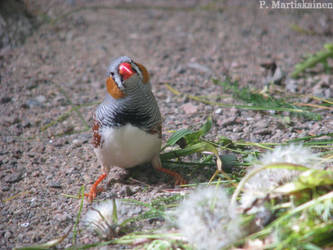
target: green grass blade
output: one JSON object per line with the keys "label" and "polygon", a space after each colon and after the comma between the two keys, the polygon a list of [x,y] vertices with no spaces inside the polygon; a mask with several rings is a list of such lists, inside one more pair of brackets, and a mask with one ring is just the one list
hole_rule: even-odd
{"label": "green grass blade", "polygon": [[77,230],[78,223],[79,223],[82,211],[84,200],[85,195],[84,194],[84,185],[82,185],[80,190],[81,200],[79,209],[74,226],[73,231],[73,235],[72,244],[74,245],[76,244]]}
{"label": "green grass blade", "polygon": [[323,63],[323,64],[327,63],[327,59],[329,58],[333,58],[333,43],[329,43],[324,45],[325,50],[320,51],[313,55],[312,55],[302,62],[297,64],[296,65],[294,70],[291,74],[291,77],[294,78],[298,77],[299,75],[307,69],[311,68],[315,66],[319,63]]}

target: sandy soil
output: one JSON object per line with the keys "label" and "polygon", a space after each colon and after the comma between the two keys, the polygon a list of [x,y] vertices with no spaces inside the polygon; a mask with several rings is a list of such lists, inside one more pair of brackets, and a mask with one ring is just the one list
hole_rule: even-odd
{"label": "sandy soil", "polygon": [[[41,25],[25,41],[21,46],[13,48],[5,47],[0,51],[1,89],[0,94],[1,130],[0,172],[1,188],[0,245],[1,249],[45,242],[60,236],[74,224],[79,205],[79,200],[67,198],[62,194],[77,194],[82,184],[89,188],[101,172],[92,149],[90,125],[92,112],[105,95],[105,79],[106,69],[111,59],[121,55],[127,55],[144,64],[151,73],[153,89],[164,117],[163,132],[164,141],[170,136],[169,130],[175,130],[189,126],[200,127],[209,115],[213,115],[214,127],[208,137],[226,136],[234,140],[258,142],[281,142],[287,139],[333,131],[332,111],[317,110],[324,118],[318,122],[295,117],[287,125],[281,121],[281,114],[277,115],[267,112],[258,112],[208,106],[173,94],[165,88],[165,82],[184,93],[205,96],[216,99],[218,95],[223,95],[221,87],[214,85],[211,80],[212,76],[223,80],[227,75],[239,80],[240,85],[262,89],[267,72],[259,64],[275,61],[283,72],[289,73],[305,54],[313,53],[321,49],[324,43],[332,41],[333,26],[331,10],[294,10],[260,9],[258,1],[197,1],[193,0],[179,1],[83,1],[35,1],[28,6],[33,15],[37,16]],[[172,180],[146,166],[143,171],[133,170],[130,179],[108,185],[106,191],[99,196],[101,200],[112,197],[124,197],[147,201],[164,194],[163,189],[172,187]],[[333,98],[333,76],[324,74],[315,68],[320,73],[295,81],[292,86],[283,82],[280,87],[283,91],[320,96],[326,98]],[[185,176],[190,182],[205,181],[209,178],[206,171],[211,172],[215,169],[198,171],[201,178],[191,176],[191,168],[187,168]],[[94,238],[82,232],[78,237],[78,244],[94,242]],[[290,27],[294,24],[316,33],[297,32]],[[69,236],[59,247],[72,246]],[[69,114],[53,126],[45,127],[65,114]],[[232,99],[227,97],[219,101],[232,103]],[[108,179],[117,179],[115,170]],[[87,201],[84,205],[84,213],[90,206]]]}

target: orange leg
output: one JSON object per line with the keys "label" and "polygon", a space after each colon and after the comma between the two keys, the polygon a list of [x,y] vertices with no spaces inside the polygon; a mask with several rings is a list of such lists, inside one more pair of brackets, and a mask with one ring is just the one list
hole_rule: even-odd
{"label": "orange leg", "polygon": [[163,172],[174,177],[175,181],[175,185],[182,185],[187,184],[187,182],[180,174],[176,172],[162,167],[162,165],[159,157],[160,156],[156,157],[152,160],[152,164],[155,169],[159,171]]}
{"label": "orange leg", "polygon": [[96,197],[97,193],[101,191],[103,189],[97,189],[98,184],[108,175],[105,173],[103,173],[96,181],[92,186],[89,193],[84,195],[88,197],[89,202],[92,202],[95,197]]}

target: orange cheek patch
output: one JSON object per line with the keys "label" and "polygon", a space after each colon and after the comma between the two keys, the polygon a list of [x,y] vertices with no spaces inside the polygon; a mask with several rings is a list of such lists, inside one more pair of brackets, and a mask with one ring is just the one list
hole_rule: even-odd
{"label": "orange cheek patch", "polygon": [[118,99],[123,98],[125,95],[119,88],[112,78],[113,77],[108,77],[106,81],[107,90],[108,92],[113,98]]}
{"label": "orange cheek patch", "polygon": [[136,64],[141,71],[142,73],[143,79],[143,83],[148,83],[150,79],[149,73],[148,72],[146,68],[142,65],[138,63],[136,63]]}

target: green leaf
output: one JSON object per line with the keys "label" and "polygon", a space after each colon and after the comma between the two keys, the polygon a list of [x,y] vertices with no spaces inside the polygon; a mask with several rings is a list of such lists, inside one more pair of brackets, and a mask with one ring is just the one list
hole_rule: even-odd
{"label": "green leaf", "polygon": [[194,153],[206,151],[212,152],[216,157],[216,161],[217,169],[218,171],[222,171],[222,162],[218,154],[218,151],[214,145],[208,142],[200,142],[193,145],[190,145],[182,149],[171,151],[160,155],[160,157],[162,161],[189,155]]}
{"label": "green leaf", "polygon": [[112,221],[114,224],[118,224],[118,220],[117,207],[115,199],[112,199],[113,210],[112,215]]}
{"label": "green leaf", "polygon": [[184,136],[187,144],[194,144],[198,142],[201,137],[207,134],[210,130],[212,126],[212,121],[211,117],[209,117],[206,122],[199,130],[188,134]]}
{"label": "green leaf", "polygon": [[306,189],[311,189],[318,186],[327,185],[333,185],[333,171],[325,170],[318,170],[313,169],[306,171],[299,176],[294,182],[290,183],[288,183],[282,186],[275,189],[275,192],[284,193],[291,193],[299,191]]}
{"label": "green leaf", "polygon": [[171,146],[175,145],[178,141],[186,136],[186,135],[194,133],[193,132],[193,131],[189,129],[181,129],[177,131],[171,135],[167,142],[165,147]]}
{"label": "green leaf", "polygon": [[199,130],[201,134],[201,136],[203,136],[207,134],[210,130],[212,127],[212,118],[210,117],[208,117],[206,122]]}
{"label": "green leaf", "polygon": [[173,133],[169,139],[168,140],[166,144],[163,148],[175,145],[177,142],[183,138],[186,140],[186,144],[194,144],[198,142],[201,137],[207,134],[210,130],[212,126],[212,121],[211,117],[208,117],[207,121],[205,123],[199,130],[195,131],[194,131],[190,129],[181,129]]}
{"label": "green leaf", "polygon": [[205,151],[207,150],[207,142],[200,142],[195,144],[187,146],[186,148],[182,149],[175,150],[161,154],[161,160],[168,160],[184,156],[190,155],[194,153]]}

